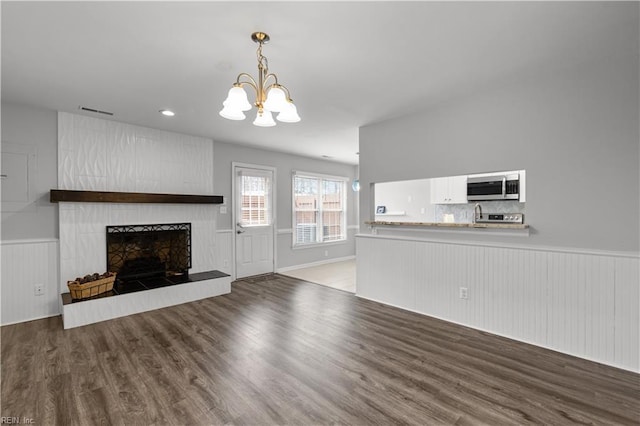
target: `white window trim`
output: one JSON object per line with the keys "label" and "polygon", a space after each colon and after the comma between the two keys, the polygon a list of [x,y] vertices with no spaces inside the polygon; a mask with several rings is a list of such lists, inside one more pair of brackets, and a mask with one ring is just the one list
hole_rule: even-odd
{"label": "white window trim", "polygon": [[[291,201],[292,215],[292,249],[309,248],[329,245],[342,244],[348,240],[347,217],[347,196],[349,177],[322,174],[310,172],[306,172],[294,170],[292,171],[291,184],[292,182],[291,191],[292,197]],[[326,180],[341,181],[344,185],[342,193],[342,204],[343,208],[340,210],[330,209],[327,211],[343,211],[342,227],[344,234],[344,238],[337,240],[319,241],[308,243],[297,243],[297,224],[295,221],[296,214],[295,201],[295,177],[300,177],[313,178],[321,180]],[[320,225],[322,225],[322,214],[323,210],[320,206],[318,209],[312,209],[308,211],[318,211]]]}

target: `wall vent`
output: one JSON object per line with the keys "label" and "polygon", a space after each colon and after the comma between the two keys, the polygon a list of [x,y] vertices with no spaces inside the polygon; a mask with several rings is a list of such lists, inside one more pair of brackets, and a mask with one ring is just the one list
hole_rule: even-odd
{"label": "wall vent", "polygon": [[79,109],[85,111],[95,113],[112,116],[114,115],[114,113],[106,111],[99,110],[92,108],[85,107],[83,106],[79,106]]}

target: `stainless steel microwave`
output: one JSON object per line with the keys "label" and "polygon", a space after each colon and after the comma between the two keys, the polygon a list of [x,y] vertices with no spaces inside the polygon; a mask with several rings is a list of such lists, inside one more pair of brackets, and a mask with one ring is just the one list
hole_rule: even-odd
{"label": "stainless steel microwave", "polygon": [[519,200],[520,184],[519,173],[510,173],[510,174],[476,177],[469,177],[467,180],[467,201],[473,201],[500,200]]}

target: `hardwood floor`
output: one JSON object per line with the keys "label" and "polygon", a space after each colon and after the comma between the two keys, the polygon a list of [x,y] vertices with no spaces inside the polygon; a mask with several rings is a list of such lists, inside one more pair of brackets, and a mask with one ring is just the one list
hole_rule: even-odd
{"label": "hardwood floor", "polygon": [[349,293],[276,275],[233,282],[231,294],[64,331],[59,317],[2,327],[2,353],[1,416],[27,417],[42,425],[145,424],[296,424],[419,424],[639,424],[640,420],[640,375],[582,360],[358,298]]}

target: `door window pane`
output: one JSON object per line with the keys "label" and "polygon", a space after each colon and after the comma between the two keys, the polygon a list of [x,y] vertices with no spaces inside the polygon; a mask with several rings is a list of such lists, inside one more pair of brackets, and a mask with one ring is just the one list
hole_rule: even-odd
{"label": "door window pane", "polygon": [[259,226],[270,225],[271,221],[271,208],[268,201],[269,178],[265,176],[259,176],[241,175],[241,210],[240,219],[243,226]]}

